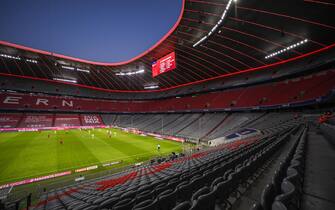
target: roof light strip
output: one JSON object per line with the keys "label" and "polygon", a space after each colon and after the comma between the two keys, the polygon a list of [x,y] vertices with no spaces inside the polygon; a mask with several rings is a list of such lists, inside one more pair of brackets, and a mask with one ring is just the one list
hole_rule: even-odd
{"label": "roof light strip", "polygon": [[90,71],[86,69],[82,69],[69,66],[63,66],[62,64],[61,68],[69,70],[76,71],[74,70],[81,72],[90,73]]}
{"label": "roof light strip", "polygon": [[[17,60],[21,60],[21,57],[17,56],[14,56],[6,54],[0,54],[1,57],[13,59]],[[32,63],[38,64],[37,63],[39,62],[37,60],[29,59],[25,59],[25,61]]]}
{"label": "roof light strip", "polygon": [[26,59],[27,62],[33,63],[37,64],[39,62],[36,60],[30,59]]}
{"label": "roof light strip", "polygon": [[77,68],[77,71],[81,72],[90,73],[90,71],[86,69],[83,69]]}
{"label": "roof light strip", "polygon": [[233,0],[229,0],[228,4],[227,4],[225,9],[221,16],[220,20],[216,23],[214,27],[210,30],[208,34],[203,37],[197,42],[192,46],[195,47],[204,41],[216,31],[222,23],[224,19],[225,18]]}
{"label": "roof light strip", "polygon": [[140,70],[132,72],[120,72],[115,74],[115,75],[120,76],[128,76],[138,74],[144,73],[146,71],[142,69],[143,70]]}
{"label": "roof light strip", "polygon": [[265,55],[265,59],[267,59],[278,55],[291,50],[308,42],[308,39],[304,39],[306,40],[303,40],[297,43],[291,45],[283,49],[270,54],[266,56]]}
{"label": "roof light strip", "polygon": [[63,69],[74,70],[76,69],[74,67],[66,66],[61,66]]}
{"label": "roof light strip", "polygon": [[5,54],[0,54],[1,57],[9,58],[12,59],[21,60],[21,58],[17,56],[13,56]]}
{"label": "roof light strip", "polygon": [[153,85],[151,86],[145,86],[144,89],[156,89],[160,87],[157,85]]}
{"label": "roof light strip", "polygon": [[53,80],[65,82],[72,83],[78,83],[76,82],[78,81],[69,79],[57,78],[53,78]]}

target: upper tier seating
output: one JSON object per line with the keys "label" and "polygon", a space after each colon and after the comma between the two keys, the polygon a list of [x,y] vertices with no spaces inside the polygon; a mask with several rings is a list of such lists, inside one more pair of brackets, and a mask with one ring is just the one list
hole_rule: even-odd
{"label": "upper tier seating", "polygon": [[216,92],[201,94],[194,96],[187,96],[179,98],[171,98],[158,100],[136,101],[126,101],[98,100],[67,97],[44,96],[2,92],[0,95],[0,106],[3,110],[7,109],[14,110],[22,109],[37,110],[88,111],[89,112],[152,112],[181,111],[212,110],[237,109],[267,107],[291,104],[307,103],[311,102],[318,103],[321,97],[328,96],[332,91],[335,85],[335,70],[330,70],[303,77],[243,88],[232,89]]}

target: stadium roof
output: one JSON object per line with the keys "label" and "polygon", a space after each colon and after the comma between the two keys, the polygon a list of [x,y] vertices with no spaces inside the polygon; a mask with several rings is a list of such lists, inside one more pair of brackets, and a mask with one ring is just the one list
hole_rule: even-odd
{"label": "stadium roof", "polygon": [[[0,71],[0,75],[15,76],[46,80],[55,82],[53,78],[63,78],[68,79],[67,84],[72,79],[78,84],[73,84],[102,90],[143,91],[145,85],[157,85],[162,90],[183,86],[222,77],[234,75],[245,72],[262,70],[293,61],[334,48],[335,26],[335,4],[330,2],[311,0],[298,1],[286,0],[279,1],[257,0],[183,0],[183,4],[178,21],[162,39],[148,50],[128,61],[116,63],[104,63],[85,60],[39,50],[1,41],[0,51],[4,56],[0,56],[3,66]],[[152,62],[173,51],[176,51],[177,69],[153,78],[151,71]],[[121,72],[141,72],[141,73],[123,76],[117,75]],[[71,68],[84,70],[74,73]],[[37,64],[29,61],[39,61]]]}

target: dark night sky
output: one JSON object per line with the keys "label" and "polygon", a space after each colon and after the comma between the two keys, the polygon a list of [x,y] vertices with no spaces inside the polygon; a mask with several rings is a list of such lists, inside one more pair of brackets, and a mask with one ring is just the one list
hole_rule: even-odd
{"label": "dark night sky", "polygon": [[177,20],[181,9],[182,0],[0,0],[0,40],[7,41],[35,48],[67,55],[96,61],[115,62],[127,60],[135,56],[148,49],[167,33]]}

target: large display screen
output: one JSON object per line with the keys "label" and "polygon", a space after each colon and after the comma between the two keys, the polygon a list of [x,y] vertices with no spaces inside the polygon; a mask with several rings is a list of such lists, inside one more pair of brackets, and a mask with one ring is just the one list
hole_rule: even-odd
{"label": "large display screen", "polygon": [[152,76],[155,77],[161,74],[172,70],[176,68],[175,52],[173,52],[161,58],[155,62],[153,62],[152,67]]}

